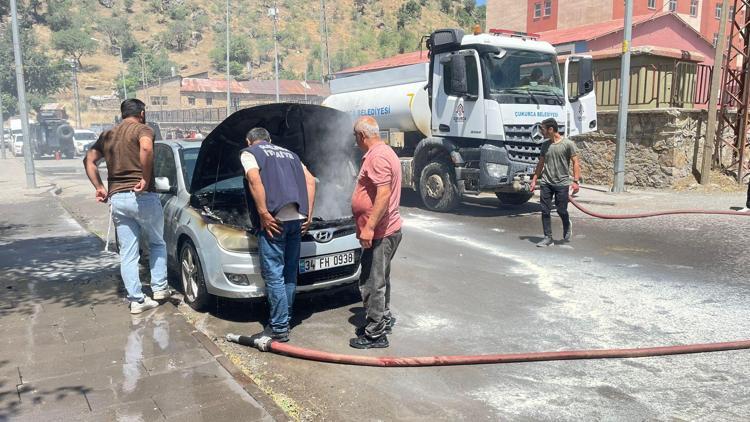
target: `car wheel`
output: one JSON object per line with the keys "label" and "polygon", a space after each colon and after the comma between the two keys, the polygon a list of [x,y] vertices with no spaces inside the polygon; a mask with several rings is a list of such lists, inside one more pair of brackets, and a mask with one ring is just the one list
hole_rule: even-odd
{"label": "car wheel", "polygon": [[185,241],[182,246],[180,252],[180,275],[185,302],[195,310],[201,310],[206,308],[213,299],[206,289],[204,275],[200,259],[191,241]]}
{"label": "car wheel", "polygon": [[460,195],[452,173],[453,169],[445,162],[433,162],[425,166],[421,173],[419,184],[419,190],[422,201],[427,208],[432,211],[443,212],[448,212],[454,209],[459,203],[460,199]]}
{"label": "car wheel", "polygon": [[522,205],[529,201],[533,197],[534,193],[526,193],[522,192],[514,193],[504,193],[500,192],[495,194],[500,201],[500,205],[511,205],[515,206]]}

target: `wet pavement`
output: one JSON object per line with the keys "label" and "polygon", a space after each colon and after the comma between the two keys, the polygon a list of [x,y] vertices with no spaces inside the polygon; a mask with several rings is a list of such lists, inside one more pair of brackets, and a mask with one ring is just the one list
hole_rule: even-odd
{"label": "wet pavement", "polygon": [[103,252],[103,241],[84,229],[63,210],[50,185],[42,178],[38,179],[39,189],[23,189],[23,170],[18,159],[0,165],[0,185],[4,193],[0,203],[0,349],[0,420],[27,421],[86,420],[94,421],[127,420],[151,421],[160,420],[200,421],[205,420],[274,420],[273,415],[284,417],[278,409],[266,410],[225,367],[228,362],[202,334],[195,331],[173,304],[168,302],[156,309],[131,317],[120,280],[116,254]]}
{"label": "wet pavement", "polygon": [[[452,214],[437,214],[419,208],[415,199],[407,197],[402,205],[404,239],[393,264],[393,309],[399,319],[388,350],[354,351],[347,343],[364,316],[357,292],[353,288],[298,296],[292,344],[340,353],[407,356],[545,351],[581,348],[639,347],[738,340],[749,338],[747,260],[750,217],[677,216],[633,221],[602,221],[573,210],[574,242],[540,250],[533,245],[540,237],[539,205],[533,203],[511,208],[499,208],[495,198],[484,197],[468,201]],[[267,311],[263,301],[244,302],[221,300],[207,313],[197,313],[181,304],[178,309],[294,417],[309,420],[746,420],[750,414],[750,351],[739,351],[653,358],[404,369],[365,368],[309,362],[266,354],[221,340],[226,332],[253,334],[261,329]],[[579,200],[597,211],[618,213],[677,208],[728,209],[742,204],[744,193],[705,193],[661,191],[635,191],[619,196],[586,188]],[[106,212],[91,202],[93,191],[83,175],[63,171],[66,163],[50,163],[39,171],[53,177],[62,189],[61,202],[94,232],[106,232]],[[552,219],[556,237],[560,237],[559,219]]]}

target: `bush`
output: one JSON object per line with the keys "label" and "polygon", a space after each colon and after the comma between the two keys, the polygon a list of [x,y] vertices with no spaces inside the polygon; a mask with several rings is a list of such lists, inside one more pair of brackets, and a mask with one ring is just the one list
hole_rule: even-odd
{"label": "bush", "polygon": [[405,29],[406,23],[420,19],[421,15],[421,7],[419,3],[415,0],[409,0],[401,6],[397,12],[397,29]]}

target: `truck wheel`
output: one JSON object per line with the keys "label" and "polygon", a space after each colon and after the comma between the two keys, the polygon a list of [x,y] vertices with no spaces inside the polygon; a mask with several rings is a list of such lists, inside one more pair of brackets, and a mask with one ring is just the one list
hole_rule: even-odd
{"label": "truck wheel", "polygon": [[454,209],[458,205],[460,198],[457,186],[455,182],[452,168],[446,162],[433,162],[425,166],[421,173],[419,184],[419,190],[422,201],[427,208],[432,211],[443,212],[448,212]]}
{"label": "truck wheel", "polygon": [[533,197],[533,193],[518,192],[516,193],[496,193],[497,198],[500,200],[501,205],[512,205],[516,206],[525,204],[527,202]]}
{"label": "truck wheel", "polygon": [[180,274],[185,302],[194,310],[199,311],[206,308],[213,298],[207,291],[205,285],[205,279],[200,259],[191,241],[187,240],[183,244],[180,250]]}

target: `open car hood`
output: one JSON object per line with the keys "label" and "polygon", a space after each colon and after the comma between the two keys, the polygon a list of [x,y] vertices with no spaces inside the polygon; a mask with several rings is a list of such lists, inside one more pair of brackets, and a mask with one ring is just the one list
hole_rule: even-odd
{"label": "open car hood", "polygon": [[298,154],[302,161],[315,176],[326,172],[331,165],[342,165],[341,158],[354,157],[357,153],[353,132],[353,121],[349,114],[323,106],[315,105],[287,103],[278,103],[258,106],[237,111],[224,120],[206,137],[201,146],[190,186],[190,192],[194,193],[208,186],[224,180],[244,175],[244,171],[240,161],[240,150],[247,147],[245,136],[249,130],[255,127],[263,127],[270,132],[273,144],[282,146]]}

